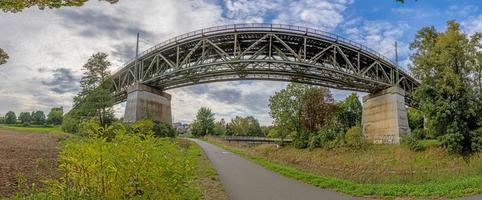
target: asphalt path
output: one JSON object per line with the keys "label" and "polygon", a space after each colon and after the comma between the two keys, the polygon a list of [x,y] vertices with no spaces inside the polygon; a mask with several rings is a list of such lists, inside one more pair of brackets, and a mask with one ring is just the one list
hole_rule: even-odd
{"label": "asphalt path", "polygon": [[205,152],[219,175],[220,180],[224,187],[227,194],[231,200],[316,200],[324,199],[331,200],[335,200],[361,199],[343,194],[313,186],[278,174],[228,151],[203,141],[197,139],[193,139]]}

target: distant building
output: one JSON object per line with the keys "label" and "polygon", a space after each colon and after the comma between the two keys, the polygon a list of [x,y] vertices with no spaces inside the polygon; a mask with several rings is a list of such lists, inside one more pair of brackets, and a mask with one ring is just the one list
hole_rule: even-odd
{"label": "distant building", "polygon": [[181,132],[185,132],[186,131],[190,128],[190,124],[186,123],[178,122],[176,122],[172,124],[175,129]]}

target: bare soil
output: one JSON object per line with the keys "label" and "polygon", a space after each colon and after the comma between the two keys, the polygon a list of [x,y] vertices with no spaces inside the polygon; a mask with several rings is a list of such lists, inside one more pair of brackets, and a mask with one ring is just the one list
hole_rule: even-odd
{"label": "bare soil", "polygon": [[26,190],[34,184],[36,188],[42,188],[42,180],[53,178],[58,176],[57,167],[58,164],[57,159],[58,151],[57,146],[57,142],[60,136],[56,134],[38,133],[29,133],[0,129],[0,197],[7,197],[19,192],[26,192]]}

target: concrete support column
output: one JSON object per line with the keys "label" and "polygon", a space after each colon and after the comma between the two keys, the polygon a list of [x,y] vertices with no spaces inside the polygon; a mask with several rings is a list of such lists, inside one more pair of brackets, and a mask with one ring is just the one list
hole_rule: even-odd
{"label": "concrete support column", "polygon": [[378,144],[400,144],[400,137],[405,134],[410,134],[411,131],[409,127],[406,108],[404,98],[404,91],[397,87],[392,87],[363,97],[363,107],[362,120],[363,134],[368,142]]}
{"label": "concrete support column", "polygon": [[168,94],[157,89],[140,83],[136,83],[128,89],[127,103],[126,106],[124,118],[124,121],[132,123],[143,119],[149,118],[155,121],[166,122],[164,123],[172,124],[171,105],[171,95]]}

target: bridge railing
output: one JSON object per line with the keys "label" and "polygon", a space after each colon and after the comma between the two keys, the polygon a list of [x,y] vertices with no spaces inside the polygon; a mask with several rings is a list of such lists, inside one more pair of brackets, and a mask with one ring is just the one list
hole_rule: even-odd
{"label": "bridge railing", "polygon": [[[375,56],[380,58],[389,63],[408,75],[411,75],[411,73],[399,66],[394,62],[390,59],[374,50],[357,42],[332,33],[316,29],[300,26],[280,24],[252,23],[247,24],[239,24],[225,25],[206,28],[186,33],[162,42],[144,51],[138,55],[139,58],[154,51],[163,47],[171,45],[182,42],[188,39],[197,37],[202,36],[207,36],[224,32],[238,31],[242,32],[243,31],[264,30],[269,31],[278,31],[276,30],[298,33],[315,36],[319,36],[330,39],[334,41],[341,42],[350,46],[356,49],[360,49],[365,51]],[[134,62],[138,58],[134,57],[128,61],[120,68],[113,74],[116,74],[130,64]]]}
{"label": "bridge railing", "polygon": [[242,142],[253,143],[277,143],[281,142],[286,143],[290,143],[293,141],[290,139],[272,138],[263,137],[249,136],[226,136],[225,135],[224,140],[231,142],[230,141]]}

